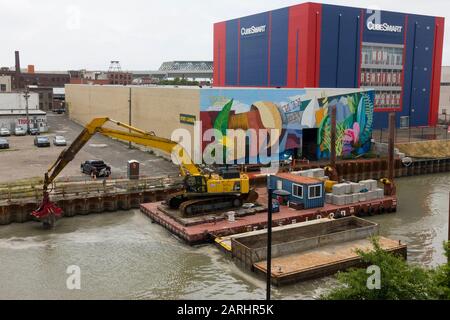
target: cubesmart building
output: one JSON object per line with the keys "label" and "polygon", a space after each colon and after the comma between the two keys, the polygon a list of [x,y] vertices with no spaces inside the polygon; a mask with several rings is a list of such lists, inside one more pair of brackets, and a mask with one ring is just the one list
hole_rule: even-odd
{"label": "cubesmart building", "polygon": [[313,3],[307,3],[214,24],[214,86],[229,87],[345,88],[373,88],[375,92],[375,105],[374,128],[387,128],[388,111],[397,113],[397,125],[401,127],[436,125],[438,117],[440,82],[443,44],[444,18],[428,16]]}

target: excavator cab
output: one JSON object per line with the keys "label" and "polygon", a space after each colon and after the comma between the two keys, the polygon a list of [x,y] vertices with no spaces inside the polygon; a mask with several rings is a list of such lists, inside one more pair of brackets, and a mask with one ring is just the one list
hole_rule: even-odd
{"label": "excavator cab", "polygon": [[186,192],[191,193],[206,193],[207,191],[207,184],[205,176],[187,176],[185,179],[185,184]]}

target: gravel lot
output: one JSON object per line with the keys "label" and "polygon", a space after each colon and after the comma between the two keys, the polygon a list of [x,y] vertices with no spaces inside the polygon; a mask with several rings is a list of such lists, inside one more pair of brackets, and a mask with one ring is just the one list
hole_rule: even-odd
{"label": "gravel lot", "polygon": [[[60,176],[65,177],[78,177],[83,176],[80,171],[80,164],[86,160],[95,159],[101,159],[111,166],[113,176],[117,176],[126,175],[128,160],[138,160],[141,164],[141,175],[152,176],[177,175],[179,171],[177,167],[170,162],[160,157],[136,149],[128,150],[128,145],[97,134],[89,141],[77,155],[73,161],[63,170]],[[52,144],[50,148],[38,148],[34,146],[34,136],[11,136],[7,138],[10,144],[10,150],[0,151],[0,182],[5,182],[29,178],[42,177],[49,167],[57,158],[64,147],[57,147]],[[52,143],[53,136],[57,135],[61,135],[65,137],[69,144],[76,138],[83,128],[79,125],[69,120],[67,116],[48,113],[47,118],[50,131],[44,135],[49,137]]]}

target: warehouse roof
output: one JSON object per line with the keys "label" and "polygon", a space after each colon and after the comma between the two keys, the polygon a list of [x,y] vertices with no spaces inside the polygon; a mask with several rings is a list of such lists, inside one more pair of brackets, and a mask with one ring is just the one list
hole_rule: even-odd
{"label": "warehouse roof", "polygon": [[213,62],[211,61],[172,61],[168,62],[164,62],[159,69],[159,71],[171,71],[192,72],[212,72],[213,70]]}

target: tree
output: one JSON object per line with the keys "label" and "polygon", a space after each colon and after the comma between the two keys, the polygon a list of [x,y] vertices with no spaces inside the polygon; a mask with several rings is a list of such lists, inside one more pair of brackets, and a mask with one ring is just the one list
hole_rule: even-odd
{"label": "tree", "polygon": [[437,292],[437,298],[440,299],[450,300],[450,266],[449,262],[450,254],[450,242],[446,242],[444,245],[445,254],[447,258],[447,263],[443,265],[438,267],[434,273],[435,285]]}
{"label": "tree", "polygon": [[[323,296],[322,299],[331,300],[415,300],[438,299],[450,299],[449,283],[450,277],[450,269],[448,263],[434,270],[408,264],[403,258],[387,252],[383,250],[380,246],[377,238],[373,238],[372,243],[375,250],[368,252],[364,252],[360,250],[357,252],[364,264],[370,266],[378,266],[380,271],[380,283],[381,285],[379,289],[369,289],[367,283],[370,276],[365,269],[352,269],[347,272],[339,273],[338,278],[339,286]],[[446,243],[446,254],[449,255],[449,247]]]}

